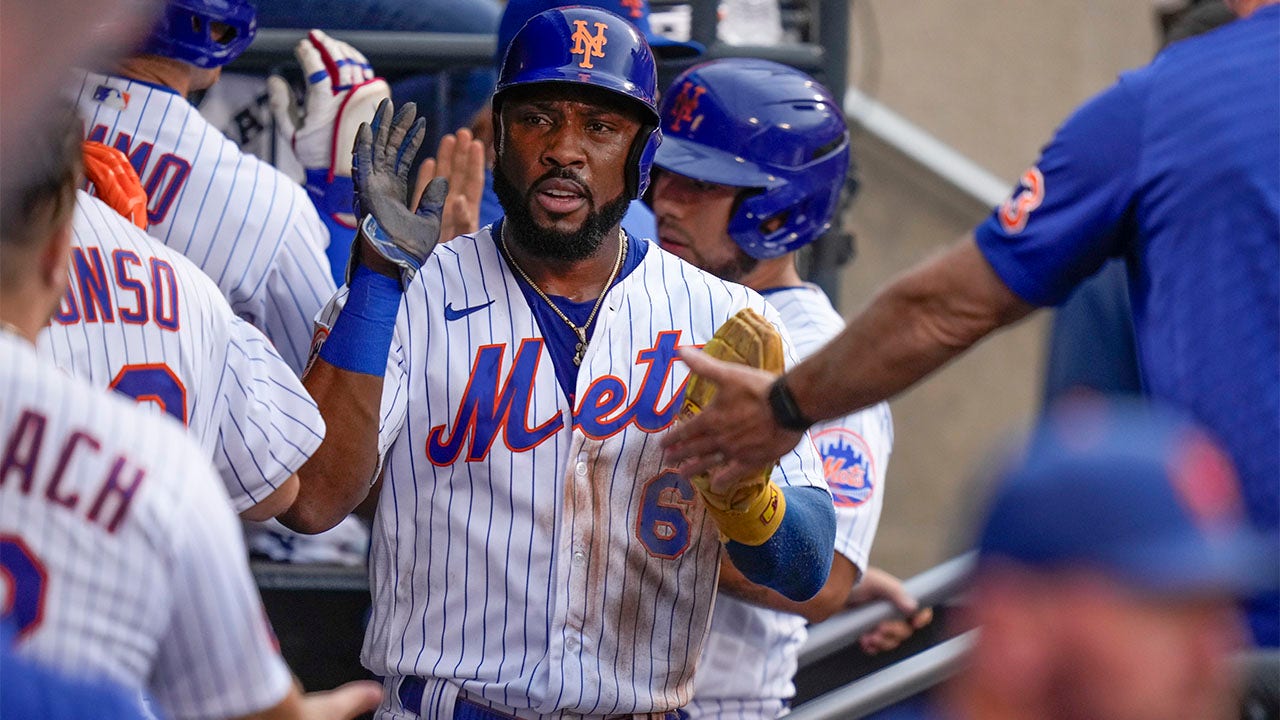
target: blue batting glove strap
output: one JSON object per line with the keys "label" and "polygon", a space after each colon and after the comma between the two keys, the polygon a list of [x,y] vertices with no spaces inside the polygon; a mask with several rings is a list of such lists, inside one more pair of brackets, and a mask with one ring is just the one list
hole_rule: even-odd
{"label": "blue batting glove strap", "polygon": [[318,356],[334,367],[352,372],[380,376],[384,375],[396,320],[403,295],[400,280],[383,275],[359,264],[354,270],[348,288],[347,300]]}
{"label": "blue batting glove strap", "polygon": [[323,168],[314,168],[305,170],[305,187],[316,208],[322,215],[329,216],[343,214],[354,215],[354,183],[351,177],[335,176],[330,180],[330,170]]}

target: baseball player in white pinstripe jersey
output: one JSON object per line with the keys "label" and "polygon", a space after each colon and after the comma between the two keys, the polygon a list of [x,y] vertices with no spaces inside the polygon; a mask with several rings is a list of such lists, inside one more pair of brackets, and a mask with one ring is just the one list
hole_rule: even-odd
{"label": "baseball player in white pinstripe jersey", "polygon": [[288,507],[297,493],[295,472],[321,442],[324,426],[318,410],[299,380],[260,331],[236,316],[211,280],[183,256],[159,243],[97,199],[79,192],[73,224],[73,245],[69,287],[48,330],[39,337],[39,351],[63,368],[102,388],[108,387],[155,406],[185,424],[218,469],[236,511],[251,520],[266,520]]}
{"label": "baseball player in white pinstripe jersey", "polygon": [[[843,321],[820,288],[800,282],[794,253],[829,229],[837,211],[850,162],[848,134],[841,110],[826,90],[802,72],[764,60],[726,59],[695,66],[678,77],[663,98],[661,112],[664,143],[658,150],[652,200],[662,248],[716,275],[758,289],[779,312],[802,357],[818,350],[843,328]],[[889,406],[883,403],[814,428],[812,438],[823,458],[824,471],[836,508],[837,530],[832,572],[824,589],[806,603],[789,602],[764,589],[740,583],[730,567],[724,571],[710,635],[698,669],[694,701],[686,709],[693,718],[774,718],[783,713],[795,691],[793,677],[807,622],[818,622],[855,602],[876,595],[902,596],[895,580],[877,570],[869,584],[851,590],[869,572],[868,558],[882,507],[886,470],[894,438]],[[883,649],[912,627],[894,620],[865,640],[870,649]]]}
{"label": "baseball player in white pinstripe jersey", "polygon": [[757,293],[702,272],[618,227],[625,208],[648,184],[649,160],[658,143],[653,57],[641,36],[622,18],[598,9],[574,7],[546,11],[530,20],[510,44],[494,98],[497,157],[494,182],[508,214],[501,222],[435,247],[445,183],[433,180],[416,212],[407,207],[409,162],[424,133],[410,108],[392,118],[389,102],[357,139],[356,175],[363,218],[356,266],[349,283],[319,320],[328,335],[304,381],[326,414],[327,440],[302,470],[298,503],[281,520],[304,530],[323,530],[361,501],[382,473],[371,569],[374,608],[363,652],[364,665],[387,680],[379,718],[668,718],[689,700],[695,663],[708,625],[722,556],[727,554],[746,577],[801,601],[824,583],[833,547],[834,516],[813,445],[798,447],[765,480],[785,502],[766,529],[753,533],[709,511],[698,489],[665,462],[658,446],[681,407],[687,371],[676,360],[678,346],[705,343],[730,316],[747,307],[777,321],[777,315]]}
{"label": "baseball player in white pinstripe jersey", "polygon": [[[215,83],[221,66],[244,50],[254,33],[254,10],[246,0],[167,0],[165,15],[139,53],[124,60],[114,74],[85,73],[74,89],[88,138],[117,148],[129,156],[148,194],[149,233],[189,258],[214,280],[238,315],[262,329],[294,371],[300,373],[308,354],[314,316],[335,290],[326,252],[330,234],[304,188],[270,165],[240,151],[234,143],[206,121],[184,96]],[[330,96],[335,113],[345,95]]]}
{"label": "baseball player in white pinstripe jersey", "polygon": [[202,451],[176,423],[55,369],[37,355],[34,343],[66,289],[80,151],[79,121],[70,105],[48,115],[40,136],[29,140],[44,153],[47,164],[25,182],[18,213],[6,213],[0,228],[0,587],[2,622],[16,629],[18,653],[80,677],[101,677],[148,694],[167,718],[349,718],[376,701],[376,686],[355,685],[321,697],[302,698],[276,648],[246,564],[239,529],[228,498]]}

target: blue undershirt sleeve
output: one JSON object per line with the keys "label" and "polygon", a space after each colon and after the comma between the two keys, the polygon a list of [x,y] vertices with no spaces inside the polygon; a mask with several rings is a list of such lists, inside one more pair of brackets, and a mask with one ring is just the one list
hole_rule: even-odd
{"label": "blue undershirt sleeve", "polygon": [[802,602],[814,597],[826,583],[833,557],[836,525],[831,496],[821,488],[806,486],[786,486],[781,489],[786,501],[786,510],[778,530],[763,545],[755,546],[729,541],[726,548],[734,565],[748,580],[776,591],[793,601]]}

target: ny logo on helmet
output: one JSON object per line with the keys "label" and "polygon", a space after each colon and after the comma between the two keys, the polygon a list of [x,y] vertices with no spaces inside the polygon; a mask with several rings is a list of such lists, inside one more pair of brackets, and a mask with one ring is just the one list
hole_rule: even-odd
{"label": "ny logo on helmet", "polygon": [[645,0],[621,0],[621,6],[628,8],[630,17],[634,19],[642,18],[642,11],[645,5]]}
{"label": "ny logo on helmet", "polygon": [[700,102],[700,98],[706,91],[705,87],[695,85],[691,82],[686,81],[682,86],[680,93],[675,99],[671,112],[671,122],[668,128],[674,132],[680,131],[682,123],[687,122],[691,123],[691,130],[695,130],[701,119],[695,120],[694,115],[698,108]]}
{"label": "ny logo on helmet", "polygon": [[570,52],[574,55],[583,55],[578,65],[583,68],[590,69],[594,67],[591,61],[593,57],[601,58],[606,57],[603,48],[608,42],[604,32],[608,27],[606,23],[594,22],[596,33],[593,37],[587,30],[587,20],[574,20],[575,30],[571,38],[575,43]]}

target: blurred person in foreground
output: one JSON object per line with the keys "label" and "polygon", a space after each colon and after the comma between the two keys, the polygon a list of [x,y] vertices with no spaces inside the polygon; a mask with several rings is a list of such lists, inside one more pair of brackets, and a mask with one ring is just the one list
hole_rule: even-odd
{"label": "blurred person in foreground", "polygon": [[[62,301],[68,282],[73,216],[82,169],[81,122],[69,103],[48,112],[41,131],[32,135],[37,156],[46,161],[23,179],[11,204],[22,211],[0,217],[0,576],[6,599],[0,607],[0,644],[13,632],[13,652],[21,659],[81,680],[120,686],[136,698],[146,693],[164,718],[338,719],[355,717],[377,704],[378,686],[365,680],[329,692],[302,696],[281,657],[252,580],[229,499],[205,454],[173,419],[143,410],[124,398],[98,390],[38,357],[34,345]],[[43,682],[38,669],[20,665],[15,679],[4,676],[4,718],[57,717],[66,697],[50,703],[47,715],[11,707],[10,682]],[[123,717],[132,707],[114,704],[103,684],[83,689],[101,697],[87,699],[80,717]],[[22,691],[54,692],[31,685]]]}
{"label": "blurred person in foreground", "polygon": [[[830,344],[782,376],[711,362],[692,350],[682,353],[694,372],[719,382],[719,394],[704,412],[665,437],[670,460],[692,476],[710,469],[713,490],[787,451],[810,425],[884,400],[914,384],[996,330],[1024,318],[1039,306],[1057,305],[1110,257],[1126,258],[1143,386],[1148,396],[1188,411],[1220,439],[1239,470],[1249,520],[1280,551],[1280,362],[1280,84],[1280,0],[1233,0],[1232,7],[1243,19],[1214,31],[1172,44],[1148,66],[1122,75],[1117,83],[1080,107],[1062,126],[1009,199],[968,236],[894,280]],[[1280,583],[1263,589],[1251,606],[1250,619],[1256,640],[1265,647],[1280,645]]]}
{"label": "blurred person in foreground", "polygon": [[[23,207],[25,186],[48,158],[40,152],[40,144],[30,142],[30,133],[46,116],[47,103],[56,100],[56,89],[72,65],[90,58],[104,58],[128,44],[136,19],[154,10],[155,2],[112,0],[100,3],[96,13],[83,13],[82,3],[71,0],[56,0],[40,3],[11,2],[0,4],[0,83],[6,91],[0,122],[0,218],[15,218]],[[0,693],[0,717],[42,717],[57,720],[81,717],[84,706],[95,708],[95,716],[107,720],[130,720],[143,717],[143,711],[125,689],[105,682],[87,683],[70,678],[13,654],[14,631],[7,610],[0,626],[0,675],[5,681],[5,691]],[[59,37],[82,39],[91,28],[95,42],[58,42]],[[14,227],[5,223],[2,232],[7,235]]]}
{"label": "blurred person in foreground", "polygon": [[1147,409],[1135,402],[1077,401],[1056,405],[1023,448],[999,465],[985,518],[977,535],[978,563],[960,624],[980,627],[978,640],[962,671],[940,692],[941,718],[962,719],[1215,720],[1236,716],[1239,705],[1232,657],[1245,647],[1246,630],[1233,598],[1253,588],[1270,573],[1262,540],[1246,523],[1235,473],[1225,454],[1192,422],[1164,408]]}
{"label": "blurred person in foreground", "polygon": [[45,160],[37,156],[30,134],[36,131],[72,67],[79,64],[110,61],[124,54],[141,35],[140,29],[160,6],[158,0],[101,0],[95,3],[93,12],[84,12],[85,4],[80,0],[47,0],[43,2],[0,2],[0,87],[4,88],[5,96],[0,123],[0,215],[18,211],[9,204],[20,197],[24,174]]}

